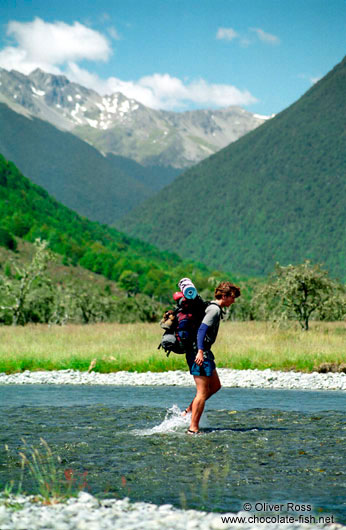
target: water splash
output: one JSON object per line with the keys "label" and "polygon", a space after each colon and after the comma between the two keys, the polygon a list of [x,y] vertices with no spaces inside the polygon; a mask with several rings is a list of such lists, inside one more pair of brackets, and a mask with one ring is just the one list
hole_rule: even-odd
{"label": "water splash", "polygon": [[132,434],[143,436],[149,436],[154,434],[171,433],[185,433],[186,430],[190,423],[191,414],[187,414],[186,416],[182,416],[182,410],[175,403],[171,408],[168,409],[166,413],[165,418],[162,423],[149,429],[143,429],[141,430],[137,429],[132,431]]}

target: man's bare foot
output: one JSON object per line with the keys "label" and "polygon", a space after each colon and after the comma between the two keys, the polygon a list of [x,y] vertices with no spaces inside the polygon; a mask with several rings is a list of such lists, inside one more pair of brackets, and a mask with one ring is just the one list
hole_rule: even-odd
{"label": "man's bare foot", "polygon": [[201,431],[198,430],[196,431],[189,429],[187,431],[188,436],[189,435],[196,435],[201,434]]}
{"label": "man's bare foot", "polygon": [[190,411],[189,408],[185,409],[181,414],[184,418],[187,414],[191,413],[191,409]]}

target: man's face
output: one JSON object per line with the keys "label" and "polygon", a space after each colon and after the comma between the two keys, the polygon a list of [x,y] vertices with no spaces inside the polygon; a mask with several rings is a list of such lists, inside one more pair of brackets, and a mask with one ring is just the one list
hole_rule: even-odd
{"label": "man's face", "polygon": [[235,298],[234,293],[231,294],[223,295],[223,302],[224,307],[228,307],[234,303],[235,302]]}

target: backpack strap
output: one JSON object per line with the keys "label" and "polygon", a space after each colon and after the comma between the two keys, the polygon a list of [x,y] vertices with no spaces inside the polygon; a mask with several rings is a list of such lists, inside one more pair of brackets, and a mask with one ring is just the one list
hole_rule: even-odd
{"label": "backpack strap", "polygon": [[222,307],[216,302],[210,301],[211,302],[207,302],[207,307],[211,305],[216,305],[220,310],[220,316],[222,320],[223,318],[225,314],[225,313]]}

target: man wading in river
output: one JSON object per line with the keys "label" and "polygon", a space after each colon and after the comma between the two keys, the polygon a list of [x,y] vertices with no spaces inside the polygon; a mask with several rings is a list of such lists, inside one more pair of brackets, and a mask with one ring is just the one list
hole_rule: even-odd
{"label": "man wading in river", "polygon": [[192,435],[199,434],[199,423],[206,401],[222,387],[217,372],[213,354],[211,350],[211,345],[215,342],[218,332],[220,320],[223,315],[223,309],[231,306],[240,295],[240,289],[227,280],[219,284],[215,291],[215,300],[209,304],[205,311],[205,315],[199,328],[197,334],[197,344],[198,352],[194,351],[186,353],[186,359],[196,384],[196,396],[184,412],[183,416],[191,412],[191,419],[190,426],[187,433]]}

